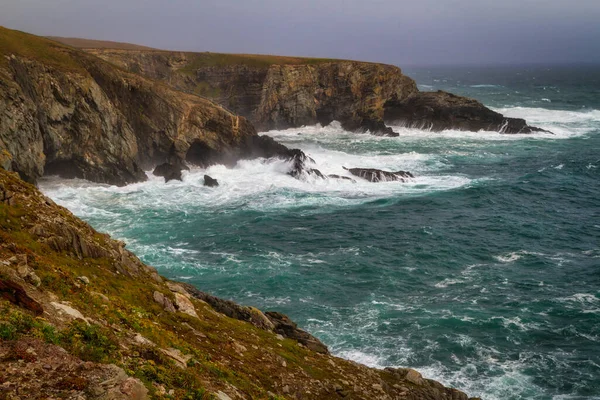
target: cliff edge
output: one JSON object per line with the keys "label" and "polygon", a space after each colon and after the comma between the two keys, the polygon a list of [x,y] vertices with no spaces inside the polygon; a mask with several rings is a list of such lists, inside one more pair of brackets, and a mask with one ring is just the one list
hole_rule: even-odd
{"label": "cliff edge", "polygon": [[164,84],[121,69],[92,55],[44,38],[0,27],[0,167],[17,172],[26,180],[32,182],[46,174],[56,174],[69,178],[78,177],[97,182],[122,185],[147,179],[144,171],[166,162],[177,165],[184,165],[186,161],[202,166],[217,163],[232,164],[243,158],[282,156],[289,157],[289,151],[283,145],[275,146],[270,138],[260,137],[247,119],[233,114],[212,101],[177,91]]}
{"label": "cliff edge", "polygon": [[317,124],[326,125],[335,120],[341,122],[343,128],[350,131],[368,132],[378,135],[397,136],[387,125],[399,125],[435,131],[450,129],[473,131],[485,130],[506,133],[530,133],[542,130],[528,125],[525,120],[506,117],[489,109],[476,100],[441,92],[420,92],[414,80],[403,74],[400,68],[391,65],[343,60],[232,54],[179,52],[154,50],[125,50],[87,47],[87,51],[126,70],[162,81],[179,90],[209,98],[238,114],[248,118],[259,131],[290,128]]}

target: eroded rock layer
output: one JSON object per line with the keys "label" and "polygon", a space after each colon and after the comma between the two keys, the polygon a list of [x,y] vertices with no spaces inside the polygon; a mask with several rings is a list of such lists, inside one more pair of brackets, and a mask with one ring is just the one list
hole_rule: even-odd
{"label": "eroded rock layer", "polygon": [[0,167],[18,172],[26,180],[32,182],[44,174],[57,174],[68,178],[77,177],[99,182],[121,185],[146,179],[144,171],[166,162],[177,165],[187,160],[192,164],[235,163],[238,159],[259,154],[263,156],[277,156],[273,151],[288,151],[284,146],[275,146],[257,136],[255,129],[246,118],[237,116],[209,100],[176,91],[168,86],[118,68],[87,53],[64,46],[49,40],[0,27]]}
{"label": "eroded rock layer", "polygon": [[325,125],[334,120],[341,122],[344,128],[351,131],[366,131],[377,135],[398,136],[386,125],[391,123],[430,130],[458,129],[471,131],[490,130],[505,133],[529,133],[540,129],[528,126],[524,120],[507,118],[487,108],[475,100],[446,93],[419,92],[414,80],[404,75],[399,67],[383,64],[337,60],[310,59],[283,57],[174,52],[165,51],[86,49],[90,52],[125,69],[162,81],[180,90],[207,97],[247,118],[261,131],[290,128],[319,123]]}

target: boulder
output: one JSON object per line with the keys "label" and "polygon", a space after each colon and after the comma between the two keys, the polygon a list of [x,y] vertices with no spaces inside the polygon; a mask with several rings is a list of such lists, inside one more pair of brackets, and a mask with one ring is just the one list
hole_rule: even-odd
{"label": "boulder", "polygon": [[31,311],[37,315],[41,315],[44,311],[42,305],[37,301],[28,295],[27,291],[19,284],[9,279],[0,279],[0,296],[12,303]]}
{"label": "boulder", "polygon": [[174,293],[175,297],[175,305],[178,310],[183,313],[190,315],[190,316],[198,318],[198,316],[192,303],[188,298],[188,297],[180,293]]}
{"label": "boulder", "polygon": [[166,183],[172,180],[177,180],[182,181],[182,167],[169,163],[164,163],[157,166],[153,171],[153,175],[160,176],[164,177]]}
{"label": "boulder", "polygon": [[218,180],[215,179],[207,175],[204,175],[204,186],[211,187],[218,187],[219,185]]}
{"label": "boulder", "polygon": [[404,171],[397,171],[393,172],[370,168],[347,168],[343,167],[352,174],[359,177],[367,180],[371,182],[378,182],[399,181],[404,182],[406,178],[415,178],[410,172]]}

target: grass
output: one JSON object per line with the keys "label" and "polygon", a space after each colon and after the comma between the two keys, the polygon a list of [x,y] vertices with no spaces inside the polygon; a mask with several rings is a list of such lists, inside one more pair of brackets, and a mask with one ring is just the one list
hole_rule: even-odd
{"label": "grass", "polygon": [[4,65],[8,62],[7,58],[14,54],[20,56],[41,61],[48,65],[59,69],[76,72],[82,72],[84,69],[72,55],[72,50],[60,44],[44,38],[18,31],[5,28],[0,26],[0,65]]}
{"label": "grass", "polygon": [[[52,325],[48,320],[35,316],[0,298],[0,340],[14,340],[23,337],[33,337],[65,348],[69,353],[86,361],[116,364],[145,384],[153,397],[191,400],[212,399],[212,393],[232,385],[249,398],[263,399],[284,398],[271,396],[269,392],[278,393],[283,379],[294,379],[299,387],[304,387],[307,378],[331,382],[356,376],[358,370],[350,363],[337,363],[343,370],[331,368],[327,358],[309,351],[291,339],[279,340],[272,333],[259,329],[248,323],[226,317],[217,313],[206,303],[193,300],[199,319],[180,313],[168,313],[152,299],[156,289],[173,300],[173,295],[165,286],[147,278],[117,273],[118,258],[81,258],[67,252],[58,252],[42,241],[36,240],[29,228],[41,220],[48,220],[60,215],[68,226],[77,228],[86,240],[105,247],[111,239],[92,230],[64,209],[57,207],[40,207],[39,203],[22,201],[24,198],[35,199],[37,189],[0,169],[0,181],[6,189],[18,194],[22,202],[17,207],[0,203],[0,242],[11,245],[0,247],[0,259],[8,259],[14,254],[27,254],[28,264],[42,280],[40,291],[51,292],[84,314],[90,323],[79,320]],[[190,358],[186,368],[181,368],[160,349],[174,348]],[[156,345],[140,344],[132,339],[137,333]],[[83,274],[90,279],[89,285],[82,284],[77,278]],[[245,350],[239,353],[236,343],[244,346]],[[173,396],[161,396],[163,388]],[[332,393],[322,398],[335,398],[336,394]]]}
{"label": "grass", "polygon": [[259,68],[267,68],[272,65],[310,65],[341,61],[341,60],[326,58],[311,58],[267,55],[237,54],[217,53],[206,52],[202,53],[186,53],[189,61],[184,67],[179,70],[181,73],[192,74],[197,70],[204,67],[220,67],[234,65],[242,65]]}

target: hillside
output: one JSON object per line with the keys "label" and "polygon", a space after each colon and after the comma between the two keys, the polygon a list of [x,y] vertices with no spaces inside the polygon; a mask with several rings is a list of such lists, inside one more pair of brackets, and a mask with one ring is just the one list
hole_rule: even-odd
{"label": "hillside", "polygon": [[405,369],[376,370],[329,355],[327,348],[315,338],[298,328],[282,314],[268,313],[215,298],[192,287],[164,279],[125,249],[125,244],[99,233],[13,174],[0,169],[0,398],[161,399],[373,399],[467,399],[466,394],[425,379],[416,371]]}
{"label": "hillside", "polygon": [[69,37],[47,36],[48,39],[76,48],[84,49],[84,48],[107,49],[134,50],[157,50],[150,47],[128,43],[117,42],[86,39]]}

